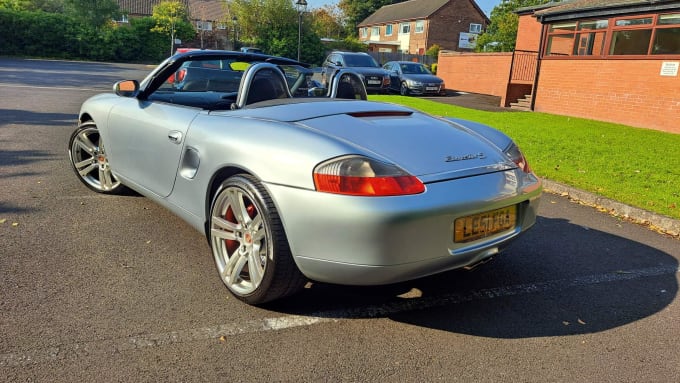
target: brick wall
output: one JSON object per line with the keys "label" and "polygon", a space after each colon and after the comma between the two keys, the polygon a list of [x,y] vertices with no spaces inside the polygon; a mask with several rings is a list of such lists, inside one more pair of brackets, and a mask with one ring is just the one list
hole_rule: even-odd
{"label": "brick wall", "polygon": [[659,76],[663,60],[551,60],[542,60],[538,87],[535,96],[535,111],[606,121],[676,133],[680,133],[680,76]]}
{"label": "brick wall", "polygon": [[516,50],[535,51],[539,51],[540,40],[542,25],[532,14],[527,14],[525,15],[520,15],[519,19],[515,49]]}
{"label": "brick wall", "polygon": [[512,53],[469,53],[439,52],[437,75],[445,80],[446,88],[466,92],[494,95],[502,98],[501,105],[505,105],[505,101],[512,58]]}

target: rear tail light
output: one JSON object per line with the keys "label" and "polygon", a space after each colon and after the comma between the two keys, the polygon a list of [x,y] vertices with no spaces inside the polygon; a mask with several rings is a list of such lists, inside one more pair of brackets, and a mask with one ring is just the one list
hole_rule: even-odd
{"label": "rear tail light", "polygon": [[519,148],[514,142],[505,150],[506,155],[523,171],[526,173],[531,173],[532,170],[527,161],[525,157]]}
{"label": "rear tail light", "polygon": [[318,165],[314,170],[313,176],[316,190],[329,193],[362,196],[389,196],[418,194],[425,191],[425,186],[418,178],[409,174],[400,168],[392,164],[385,163],[361,156],[346,156],[327,161]]}

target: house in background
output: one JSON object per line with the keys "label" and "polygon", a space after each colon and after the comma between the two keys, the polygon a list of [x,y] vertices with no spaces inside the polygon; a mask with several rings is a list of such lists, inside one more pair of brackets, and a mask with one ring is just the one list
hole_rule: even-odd
{"label": "house in background", "polygon": [[[189,18],[193,24],[197,32],[195,40],[182,42],[181,46],[188,47],[212,49],[233,49],[235,42],[234,36],[235,30],[235,24],[230,15],[229,10],[226,6],[226,2],[219,0],[177,0],[186,6]],[[138,17],[145,17],[152,16],[153,12],[153,7],[161,3],[163,0],[116,0],[123,15],[119,23],[127,23],[129,18]]]}
{"label": "house in background", "polygon": [[433,45],[439,45],[441,49],[457,51],[471,51],[475,47],[476,37],[488,26],[489,20],[474,0],[411,0],[405,2],[384,6],[358,24],[359,40],[368,44],[369,51],[382,52],[397,52],[422,55]]}
{"label": "house in background", "polygon": [[438,76],[444,79],[448,87],[463,91],[501,96],[501,106],[512,106],[542,112],[594,119],[671,132],[680,134],[680,0],[572,0],[517,10],[520,18],[515,52],[462,54],[451,52],[439,52]]}

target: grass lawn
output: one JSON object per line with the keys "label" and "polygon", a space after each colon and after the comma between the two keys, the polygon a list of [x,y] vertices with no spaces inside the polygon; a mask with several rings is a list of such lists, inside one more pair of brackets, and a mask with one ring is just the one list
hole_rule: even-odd
{"label": "grass lawn", "polygon": [[435,115],[467,119],[489,125],[506,133],[518,143],[535,172],[541,177],[599,194],[617,201],[675,218],[680,218],[680,135],[591,120],[540,113],[514,112],[489,112],[459,107],[411,97],[370,95],[369,100],[397,103]]}

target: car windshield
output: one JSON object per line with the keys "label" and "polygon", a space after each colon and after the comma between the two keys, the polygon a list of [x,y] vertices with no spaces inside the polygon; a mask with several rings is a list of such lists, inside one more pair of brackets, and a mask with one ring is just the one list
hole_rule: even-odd
{"label": "car windshield", "polygon": [[404,63],[399,65],[401,69],[404,74],[431,74],[431,73],[424,65],[415,63]]}
{"label": "car windshield", "polygon": [[347,67],[380,67],[377,63],[371,56],[367,55],[346,55],[345,58],[345,63]]}

